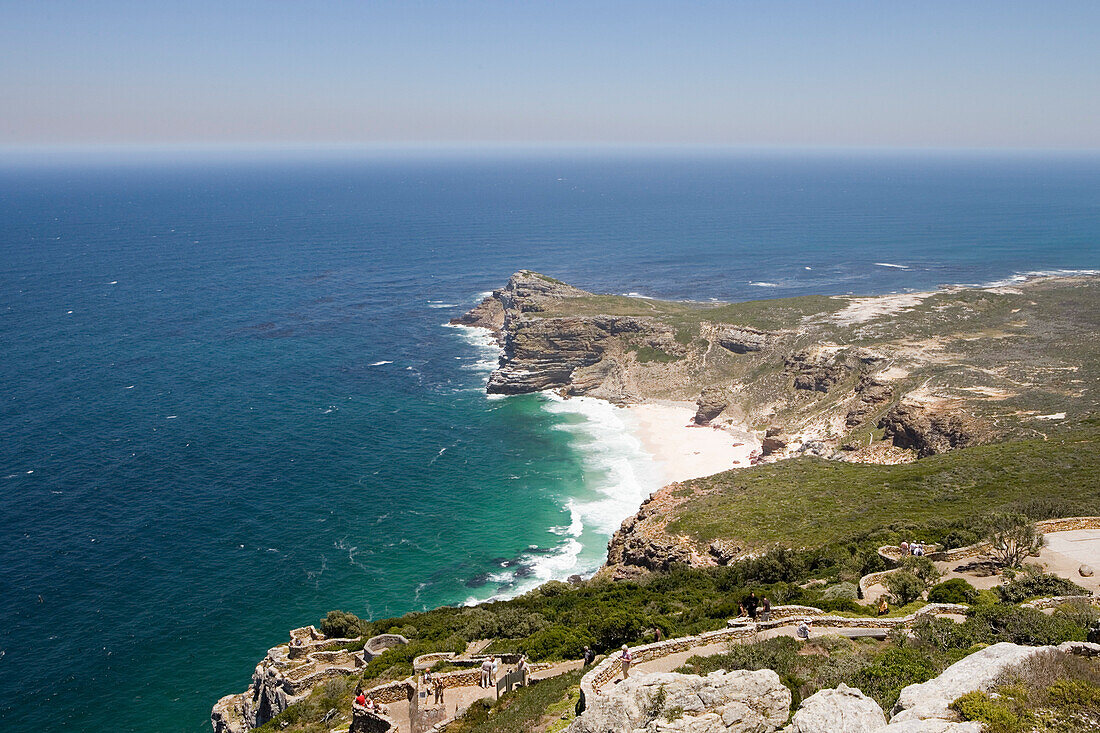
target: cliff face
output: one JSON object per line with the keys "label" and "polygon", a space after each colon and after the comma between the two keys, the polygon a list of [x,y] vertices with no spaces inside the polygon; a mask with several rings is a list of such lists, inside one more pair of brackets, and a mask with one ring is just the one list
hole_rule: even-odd
{"label": "cliff face", "polygon": [[[1008,438],[1029,438],[1077,421],[1100,408],[1096,331],[1100,328],[1100,278],[1042,278],[1009,288],[956,289],[875,297],[812,297],[729,304],[687,303],[594,294],[531,271],[521,271],[455,323],[491,329],[502,346],[501,362],[486,387],[490,393],[517,394],[551,389],[565,396],[588,395],[622,404],[653,399],[694,400],[697,424],[744,427],[761,432],[764,462],[802,454],[860,463],[896,463]],[[667,487],[625,522],[609,546],[609,561],[623,574],[638,569],[665,569],[672,563],[706,564],[727,562],[743,551],[737,542],[706,548],[663,531],[673,487]]]}

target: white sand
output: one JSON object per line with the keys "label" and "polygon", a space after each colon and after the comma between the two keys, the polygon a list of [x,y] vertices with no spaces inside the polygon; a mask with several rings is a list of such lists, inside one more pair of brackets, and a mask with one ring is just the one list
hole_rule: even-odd
{"label": "white sand", "polygon": [[691,423],[696,407],[692,402],[651,402],[627,407],[629,422],[648,453],[653,455],[658,468],[663,475],[662,485],[710,475],[733,468],[749,466],[749,455],[759,447],[758,440],[751,433],[735,434],[723,429],[707,427],[695,427]]}

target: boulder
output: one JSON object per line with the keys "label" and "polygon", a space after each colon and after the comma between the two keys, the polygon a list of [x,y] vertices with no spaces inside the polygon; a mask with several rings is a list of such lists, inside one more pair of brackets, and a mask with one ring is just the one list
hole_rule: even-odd
{"label": "boulder", "polygon": [[697,400],[697,410],[694,420],[695,424],[701,426],[709,425],[711,421],[717,417],[725,410],[729,403],[729,395],[726,390],[718,387],[709,387],[702,392]]}
{"label": "boulder", "polygon": [[1082,564],[1079,568],[1079,574],[1083,577],[1090,577],[1094,575],[1094,570],[1091,566],[1086,564]]}
{"label": "boulder", "polygon": [[788,718],[791,694],[773,670],[738,670],[731,672],[717,671],[704,677],[674,673],[644,674],[635,676],[588,698],[585,712],[570,725],[568,733],[642,732],[647,733],[766,733],[777,730]]}
{"label": "boulder", "polygon": [[879,729],[876,733],[982,733],[984,729],[982,724],[978,722],[956,722],[939,719],[931,719],[929,720],[922,720],[900,721]]}
{"label": "boulder", "polygon": [[957,721],[957,716],[948,707],[955,699],[967,693],[978,690],[985,691],[1005,671],[1030,659],[1036,655],[1046,653],[1051,647],[1038,647],[1024,646],[1006,642],[1000,642],[972,654],[947,668],[940,676],[926,682],[907,686],[901,691],[899,699],[892,712],[891,724],[912,721],[932,720]]}
{"label": "boulder", "polygon": [[790,725],[784,729],[784,733],[833,733],[837,731],[848,733],[867,733],[878,730],[886,725],[886,717],[877,703],[857,689],[840,684],[837,688],[821,690],[805,700],[793,717]]}

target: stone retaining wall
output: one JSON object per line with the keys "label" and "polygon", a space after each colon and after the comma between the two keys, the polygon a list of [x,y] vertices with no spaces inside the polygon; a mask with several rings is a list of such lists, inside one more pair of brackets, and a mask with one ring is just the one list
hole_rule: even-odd
{"label": "stone retaining wall", "polygon": [[[1043,520],[1035,522],[1036,529],[1042,533],[1047,533],[1088,529],[1100,529],[1100,516],[1086,516]],[[973,545],[928,553],[925,556],[934,561],[952,562],[988,553],[993,547],[987,542],[982,542]],[[888,562],[899,564],[907,555],[900,547],[887,545],[878,548],[878,554]],[[859,582],[860,591],[863,596],[869,587],[880,583],[885,575],[898,570],[896,569],[881,571],[863,576]]]}
{"label": "stone retaining wall", "polygon": [[1083,601],[1095,606],[1100,607],[1100,598],[1090,594],[1088,595],[1062,596],[1058,596],[1033,600],[1025,603],[1021,603],[1019,606],[1039,610],[1045,610],[1057,607],[1066,603],[1078,602]]}
{"label": "stone retaining wall", "polygon": [[[735,642],[753,638],[761,630],[793,625],[795,620],[811,616],[816,627],[876,628],[887,629],[908,627],[922,617],[943,614],[965,614],[969,607],[958,604],[928,604],[915,612],[904,617],[856,617],[828,616],[820,609],[804,606],[780,606],[772,609],[772,621],[755,623],[731,621],[726,629],[708,632],[694,636],[682,637],[631,648],[632,663],[636,664],[701,647],[723,642]],[[621,662],[617,654],[613,654],[596,665],[581,679],[581,688],[586,696],[597,694],[601,688],[621,674]]]}

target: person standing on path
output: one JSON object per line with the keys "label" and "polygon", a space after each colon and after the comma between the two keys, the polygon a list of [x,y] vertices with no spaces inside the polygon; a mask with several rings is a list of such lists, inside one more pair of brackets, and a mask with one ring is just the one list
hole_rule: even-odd
{"label": "person standing on path", "polygon": [[624,681],[629,678],[629,672],[632,660],[631,654],[627,645],[625,643],[622,647],[620,658]]}
{"label": "person standing on path", "polygon": [[749,597],[745,600],[744,605],[745,610],[751,620],[756,621],[757,609],[759,604],[755,592],[751,592]]}
{"label": "person standing on path", "polygon": [[489,682],[492,671],[492,660],[487,658],[483,662],[481,666],[481,672],[479,686],[483,688],[487,688],[490,686]]}
{"label": "person standing on path", "polygon": [[585,645],[583,655],[583,667],[587,667],[591,665],[594,660],[595,656],[594,652],[587,646]]}
{"label": "person standing on path", "polygon": [[761,621],[766,622],[770,621],[771,617],[771,603],[765,595],[762,599],[762,606]]}

